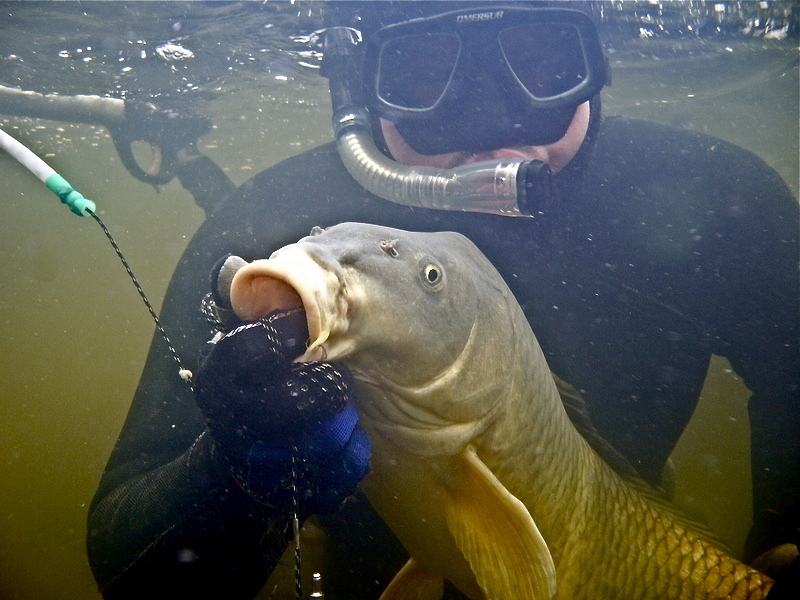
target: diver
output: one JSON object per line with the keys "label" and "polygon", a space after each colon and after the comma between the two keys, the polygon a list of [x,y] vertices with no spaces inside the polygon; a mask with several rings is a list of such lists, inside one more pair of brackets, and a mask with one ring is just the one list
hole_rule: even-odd
{"label": "diver", "polygon": [[[172,278],[161,315],[181,356],[198,358],[188,367],[196,374],[194,395],[174,374],[164,341],[155,337],[127,419],[90,508],[88,528],[89,561],[105,598],[253,598],[292,539],[293,481],[300,520],[316,513],[326,530],[330,564],[324,576],[328,598],[376,598],[406,559],[400,546],[356,489],[368,469],[369,444],[348,401],[353,385],[347,370],[332,364],[295,365],[290,362],[305,333],[296,314],[248,325],[232,321],[219,279],[229,276],[228,254],[252,261],[304,236],[314,227],[355,220],[418,231],[455,230],[469,237],[495,265],[516,295],[555,373],[580,391],[596,428],[650,484],[660,485],[663,467],[695,408],[712,353],[726,357],[749,389],[755,524],[748,539],[746,560],[782,542],[796,542],[800,513],[800,325],[798,268],[798,203],[779,176],[749,151],[701,133],[633,119],[601,117],[600,92],[610,76],[590,10],[581,3],[333,2],[326,5],[323,74],[329,78],[337,141],[285,161],[253,177],[217,206],[191,241]],[[211,272],[211,296],[204,301],[222,338],[209,345],[211,326],[200,309]],[[295,439],[313,440],[298,449]]]}

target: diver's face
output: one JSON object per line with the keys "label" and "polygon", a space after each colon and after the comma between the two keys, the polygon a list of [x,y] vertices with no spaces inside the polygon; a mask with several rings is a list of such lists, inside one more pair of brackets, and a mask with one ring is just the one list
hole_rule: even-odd
{"label": "diver's face", "polygon": [[564,136],[554,143],[537,146],[516,146],[502,147],[478,153],[459,152],[431,155],[417,153],[403,138],[393,123],[384,119],[380,119],[382,133],[388,149],[395,160],[400,163],[411,166],[427,166],[450,169],[466,164],[488,160],[516,159],[539,160],[547,164],[553,173],[557,173],[567,165],[577,153],[587,134],[590,114],[590,104],[588,100],[579,106]]}
{"label": "diver's face", "polygon": [[559,171],[575,156],[589,129],[589,100],[602,90],[606,77],[605,61],[593,22],[585,13],[568,8],[515,6],[475,7],[387,25],[371,34],[366,42],[364,59],[364,91],[373,126],[380,131],[391,155],[400,163],[450,168],[483,160],[518,158],[542,160],[555,172]]}

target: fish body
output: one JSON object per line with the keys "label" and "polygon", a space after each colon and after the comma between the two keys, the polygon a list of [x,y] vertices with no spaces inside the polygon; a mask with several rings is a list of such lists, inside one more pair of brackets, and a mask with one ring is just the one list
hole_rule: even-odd
{"label": "fish body", "polygon": [[259,318],[275,308],[273,298],[293,298],[305,308],[311,341],[300,361],[341,361],[351,369],[357,382],[356,406],[372,442],[371,472],[361,484],[368,498],[413,557],[392,582],[382,598],[439,598],[445,578],[472,599],[543,598],[595,599],[730,598],[754,600],[765,597],[773,581],[720,551],[702,532],[644,491],[622,479],[597,456],[570,422],[542,352],[522,310],[494,267],[470,241],[455,232],[416,233],[350,222],[322,230],[241,269],[232,280],[231,303],[240,319]]}

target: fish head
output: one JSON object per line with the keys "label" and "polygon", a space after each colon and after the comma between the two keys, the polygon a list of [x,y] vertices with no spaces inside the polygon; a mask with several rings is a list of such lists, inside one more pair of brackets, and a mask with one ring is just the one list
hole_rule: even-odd
{"label": "fish head", "polygon": [[303,306],[308,324],[309,342],[305,353],[296,360],[305,362],[322,360],[342,362],[351,369],[359,386],[355,404],[368,423],[406,449],[422,455],[455,454],[487,426],[503,397],[501,388],[509,384],[514,356],[516,315],[509,319],[508,311],[519,307],[488,259],[465,237],[453,232],[418,233],[359,223],[344,223],[322,230],[316,227],[311,235],[274,252],[269,259],[253,261],[239,270],[233,279],[230,293],[233,310],[244,320],[259,318],[275,310]]}

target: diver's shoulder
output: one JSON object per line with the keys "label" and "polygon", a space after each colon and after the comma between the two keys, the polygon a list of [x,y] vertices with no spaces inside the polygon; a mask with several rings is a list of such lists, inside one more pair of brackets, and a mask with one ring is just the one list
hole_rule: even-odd
{"label": "diver's shoulder", "polygon": [[361,192],[354,180],[350,177],[338,156],[334,143],[329,143],[306,151],[286,159],[258,173],[236,188],[215,214],[224,213],[262,210],[266,204],[274,208],[283,206],[288,210],[297,210],[309,203],[319,203],[336,199],[346,195],[357,195]]}
{"label": "diver's shoulder", "polygon": [[248,218],[254,221],[263,221],[266,214],[271,214],[273,219],[284,219],[295,216],[299,213],[321,218],[336,206],[344,211],[346,207],[365,202],[370,197],[368,192],[359,186],[346,170],[339,157],[333,142],[306,151],[286,159],[260,172],[238,186],[219,206],[211,216],[218,220],[244,221]]}
{"label": "diver's shoulder", "polygon": [[728,188],[732,186],[758,191],[767,188],[780,195],[791,195],[786,184],[777,172],[755,153],[711,134],[658,122],[621,116],[604,117],[601,122],[593,154],[595,167],[600,166],[607,172],[613,164],[622,178],[641,171],[654,178],[661,176],[693,180],[701,177],[707,185]]}
{"label": "diver's shoulder", "polygon": [[635,153],[644,159],[656,156],[678,158],[683,157],[687,160],[694,160],[699,152],[706,158],[724,160],[738,159],[748,161],[761,161],[754,153],[737,145],[710,134],[695,130],[659,122],[624,116],[609,116],[603,118],[598,138],[598,144],[611,150]]}
{"label": "diver's shoulder", "polygon": [[321,176],[338,176],[346,173],[338,156],[334,141],[326,144],[310,149],[281,161],[257,174],[253,179],[268,180],[291,179],[295,183],[312,179],[317,179]]}

